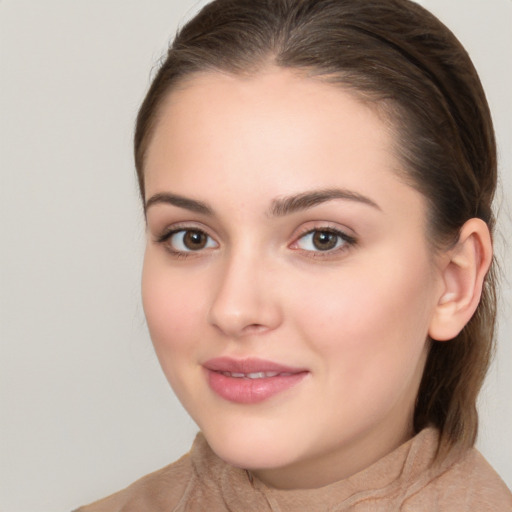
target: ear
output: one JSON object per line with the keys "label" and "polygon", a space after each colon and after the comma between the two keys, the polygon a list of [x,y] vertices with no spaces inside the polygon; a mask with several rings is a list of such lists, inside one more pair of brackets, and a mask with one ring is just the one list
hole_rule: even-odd
{"label": "ear", "polygon": [[469,321],[473,315],[479,303],[482,292],[484,279],[492,260],[492,243],[490,234],[487,224],[480,219],[472,218],[465,223],[460,232],[458,242],[444,254],[442,260],[442,286],[441,293],[432,318],[429,329],[429,335],[433,340],[444,341],[455,338]]}

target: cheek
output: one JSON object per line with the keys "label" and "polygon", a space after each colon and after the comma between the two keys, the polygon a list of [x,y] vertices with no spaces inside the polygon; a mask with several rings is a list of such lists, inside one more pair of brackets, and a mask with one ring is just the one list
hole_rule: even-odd
{"label": "cheek", "polygon": [[296,317],[301,324],[301,331],[308,333],[308,342],[324,355],[328,364],[337,365],[355,376],[365,371],[380,374],[402,364],[415,365],[423,349],[427,336],[430,313],[428,304],[431,299],[431,287],[427,268],[420,258],[411,266],[406,262],[389,258],[390,264],[373,269],[367,265],[345,269],[324,279],[317,279],[313,286],[305,285],[301,287],[314,292],[297,297],[296,306],[298,313]]}
{"label": "cheek", "polygon": [[197,320],[203,307],[204,289],[199,289],[194,285],[194,281],[177,270],[159,261],[159,255],[152,254],[148,249],[145,256],[142,277],[142,298],[145,315],[152,340],[159,359],[164,354],[165,350],[170,349],[177,353],[189,347],[191,333],[197,331]]}
{"label": "cheek", "polygon": [[335,410],[343,422],[348,414],[356,418],[359,414],[362,422],[371,422],[373,418],[379,418],[391,411],[410,411],[416,395],[425,362],[428,316],[425,306],[425,279],[420,275],[411,276],[400,268],[394,269],[388,268],[388,272],[358,272],[354,270],[339,280],[332,280],[316,288],[315,298],[304,297],[296,318],[301,322],[300,330],[307,335],[306,341],[317,356],[317,374],[326,379],[324,389],[329,391],[324,399],[337,404]]}

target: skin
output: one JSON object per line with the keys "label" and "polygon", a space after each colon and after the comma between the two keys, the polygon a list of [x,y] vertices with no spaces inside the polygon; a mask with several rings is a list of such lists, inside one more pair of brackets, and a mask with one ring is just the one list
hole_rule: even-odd
{"label": "skin", "polygon": [[[329,484],[364,469],[411,437],[413,409],[428,350],[427,336],[444,290],[440,264],[426,238],[426,202],[422,195],[399,179],[400,164],[393,152],[391,131],[377,114],[346,91],[287,71],[270,68],[256,77],[246,78],[215,73],[197,75],[169,94],[147,153],[145,171],[148,238],[142,280],[143,301],[149,329],[161,366],[176,394],[205,435],[213,450],[228,463],[248,469],[269,485],[280,488],[310,488]],[[256,357],[307,370],[307,375],[295,386],[258,404],[237,404],[221,398],[210,389],[202,365],[211,358],[223,356],[235,358]],[[349,190],[344,198],[333,198],[294,212],[271,212],[276,200],[316,190]],[[349,241],[334,236],[336,248],[321,251],[305,233],[315,230],[341,230]],[[184,230],[162,241],[169,232],[189,229],[206,232],[204,249],[190,251],[183,243]],[[173,204],[160,200],[158,194],[171,194],[201,202],[211,211],[191,211],[189,203]]]}

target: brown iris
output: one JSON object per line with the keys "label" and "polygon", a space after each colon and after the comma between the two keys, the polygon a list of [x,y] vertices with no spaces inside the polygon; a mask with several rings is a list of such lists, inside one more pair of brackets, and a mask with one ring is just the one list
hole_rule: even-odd
{"label": "brown iris", "polygon": [[208,237],[204,232],[198,231],[188,230],[183,237],[183,243],[187,249],[194,251],[194,250],[198,250],[202,249],[206,246]]}
{"label": "brown iris", "polygon": [[338,235],[334,233],[327,231],[317,231],[313,234],[312,241],[315,248],[321,251],[325,251],[330,250],[335,248],[338,242]]}

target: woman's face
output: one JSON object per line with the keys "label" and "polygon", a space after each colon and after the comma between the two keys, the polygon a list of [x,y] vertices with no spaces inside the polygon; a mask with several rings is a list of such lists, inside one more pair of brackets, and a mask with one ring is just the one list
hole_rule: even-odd
{"label": "woman's face", "polygon": [[220,457],[237,466],[248,468],[269,484],[282,488],[320,486],[356,473],[411,437],[413,408],[426,357],[429,325],[440,295],[441,279],[426,237],[426,206],[423,196],[399,179],[400,165],[393,152],[391,132],[375,112],[339,88],[283,70],[270,69],[253,79],[213,73],[198,75],[168,96],[147,154],[145,173],[148,235],[142,283],[144,307],[151,336],[162,367],[175,392]]}

